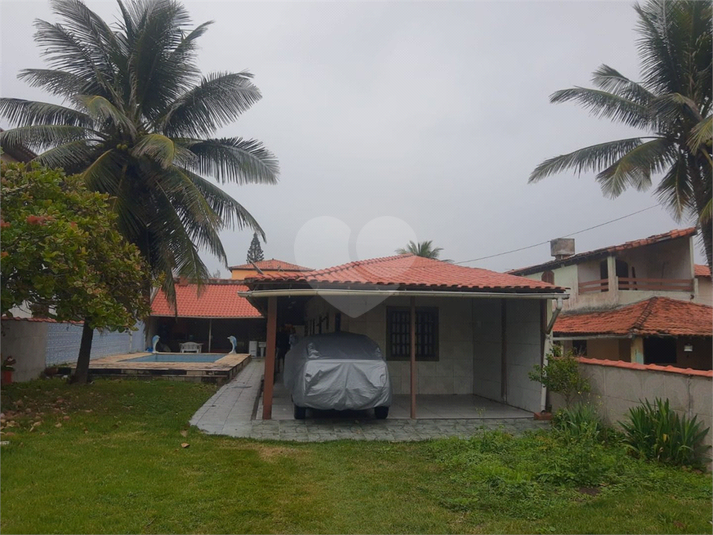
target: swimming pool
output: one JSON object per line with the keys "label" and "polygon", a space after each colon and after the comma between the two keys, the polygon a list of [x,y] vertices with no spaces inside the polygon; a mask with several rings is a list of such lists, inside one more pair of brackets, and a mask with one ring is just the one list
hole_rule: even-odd
{"label": "swimming pool", "polygon": [[227,355],[220,353],[156,353],[125,360],[124,362],[192,362],[213,363]]}

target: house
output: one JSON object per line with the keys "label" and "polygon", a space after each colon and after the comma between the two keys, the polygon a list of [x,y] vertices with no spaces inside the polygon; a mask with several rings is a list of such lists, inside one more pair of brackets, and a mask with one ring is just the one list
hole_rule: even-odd
{"label": "house", "polygon": [[713,353],[711,346],[712,320],[710,271],[704,266],[696,266],[693,260],[695,228],[687,228],[574,255],[574,240],[552,240],[551,250],[555,259],[539,265],[513,270],[508,272],[537,280],[544,280],[569,288],[571,295],[553,329],[554,340],[562,342],[565,347],[589,358],[627,361],[643,364],[667,364],[679,367],[710,370]]}
{"label": "house", "polygon": [[[10,163],[20,162],[25,163],[29,162],[38,156],[37,154],[23,145],[16,144],[14,145],[4,145],[0,146],[0,161]],[[0,132],[4,132],[4,129],[0,128]]]}
{"label": "house", "polygon": [[301,272],[312,271],[312,269],[304,267],[277,259],[271,259],[267,260],[263,260],[253,263],[249,263],[228,267],[231,271],[232,279],[241,280],[252,277],[259,273],[268,274],[291,273],[297,273]]}
{"label": "house", "polygon": [[478,396],[534,412],[543,410],[544,399],[542,386],[529,380],[528,373],[534,365],[542,363],[545,352],[553,300],[561,304],[567,297],[565,289],[545,282],[479,269],[460,266],[408,254],[360,261],[315,271],[263,274],[244,280],[248,290],[240,293],[267,317],[267,347],[263,401],[263,418],[268,419],[272,416],[276,334],[278,326],[286,323],[303,326],[307,334],[341,331],[367,335],[380,345],[387,361],[395,394],[411,394],[411,415],[416,418],[416,395]]}
{"label": "house", "polygon": [[160,290],[153,296],[151,316],[146,323],[146,334],[147,346],[154,335],[159,334],[162,344],[172,351],[179,351],[181,343],[190,342],[200,343],[202,352],[229,352],[232,347],[227,337],[235,336],[237,340],[236,351],[246,353],[250,350],[250,341],[265,344],[266,321],[262,314],[238,293],[248,290],[242,279],[265,273],[298,273],[310,271],[310,269],[283,261],[272,259],[258,262],[231,267],[232,279],[211,279],[201,286],[178,279],[176,283],[176,307],[171,306],[164,292]]}

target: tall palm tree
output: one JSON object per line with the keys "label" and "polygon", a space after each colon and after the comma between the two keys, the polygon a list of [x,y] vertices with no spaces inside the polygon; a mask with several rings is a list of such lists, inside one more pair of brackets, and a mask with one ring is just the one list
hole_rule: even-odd
{"label": "tall palm tree", "polygon": [[[439,260],[440,253],[444,250],[440,247],[433,247],[433,240],[428,240],[430,241],[416,242],[410,241],[405,248],[400,248],[396,250],[396,254],[411,254],[422,257]],[[451,262],[451,260],[442,260],[445,262]]]}
{"label": "tall palm tree", "polygon": [[668,207],[676,220],[689,216],[695,217],[700,225],[708,264],[712,264],[711,189],[713,124],[711,114],[713,70],[712,66],[711,3],[694,0],[650,0],[634,7],[638,15],[638,49],[641,60],[643,80],[637,84],[606,64],[595,71],[592,79],[595,89],[577,87],[555,92],[549,99],[554,103],[573,101],[590,110],[591,114],[645,130],[644,136],[601,143],[543,161],[531,174],[528,182],[536,182],[549,175],[571,169],[579,173],[595,170],[604,195],[616,197],[629,187],[644,191],[651,186],[653,174],[662,174],[655,191],[662,204]]}
{"label": "tall palm tree", "polygon": [[210,21],[189,30],[190,18],[183,6],[174,0],[151,0],[117,1],[121,13],[117,24],[110,26],[79,0],[51,0],[53,11],[62,21],[56,24],[37,19],[35,38],[47,59],[49,69],[24,69],[18,77],[64,99],[63,105],[12,98],[0,98],[0,114],[17,127],[0,133],[2,146],[25,145],[40,151],[36,161],[49,167],[62,167],[69,173],[81,173],[91,189],[111,195],[122,233],[141,250],[153,274],[172,300],[175,295],[173,282],[176,275],[200,281],[211,276],[198,253],[204,247],[224,262],[228,261],[218,233],[223,229],[248,227],[265,236],[259,225],[245,208],[205,176],[212,176],[219,182],[276,184],[279,172],[277,160],[259,141],[237,137],[210,138],[218,128],[232,122],[262,97],[249,72],[215,72],[202,77],[196,63],[196,42],[207,31]]}
{"label": "tall palm tree", "polygon": [[[198,254],[203,246],[227,264],[227,259],[218,233],[225,228],[250,227],[264,236],[263,231],[247,209],[204,176],[209,175],[222,182],[275,184],[279,173],[277,160],[259,141],[237,137],[217,139],[210,137],[218,128],[233,121],[261,97],[248,72],[233,73],[219,72],[202,77],[195,61],[196,40],[205,33],[210,23],[204,23],[189,31],[190,18],[186,10],[175,0],[135,0],[126,4],[118,0],[121,16],[115,28],[108,25],[80,0],[52,0],[52,9],[63,21],[59,25],[37,19],[35,38],[47,57],[50,69],[24,69],[18,77],[64,99],[64,105],[10,98],[0,98],[0,114],[17,127],[0,133],[0,146],[26,145],[41,152],[34,160],[49,167],[63,167],[67,173],[81,173],[90,189],[111,195],[120,230],[129,241],[137,245],[149,265],[153,281],[160,281],[170,300],[175,302],[174,274],[201,282],[211,275]],[[86,383],[94,327],[90,316],[86,317],[74,380]],[[146,281],[147,298],[151,281]]]}

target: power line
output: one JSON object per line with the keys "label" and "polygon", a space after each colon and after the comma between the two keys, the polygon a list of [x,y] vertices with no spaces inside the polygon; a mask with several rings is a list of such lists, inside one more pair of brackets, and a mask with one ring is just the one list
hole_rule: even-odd
{"label": "power line", "polygon": [[[649,210],[660,206],[660,204],[656,204],[646,208],[605,222],[594,226],[571,233],[560,237],[570,237],[610,224],[627,218]],[[460,264],[478,261],[497,257],[521,251],[529,249],[550,243],[551,240],[547,240],[542,242],[527,246],[499,253],[474,259],[456,262],[453,263]]]}

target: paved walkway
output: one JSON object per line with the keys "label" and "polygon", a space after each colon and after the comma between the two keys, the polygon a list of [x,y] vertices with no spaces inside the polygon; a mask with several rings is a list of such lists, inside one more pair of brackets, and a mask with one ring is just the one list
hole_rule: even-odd
{"label": "paved walkway", "polygon": [[264,365],[262,360],[252,360],[232,382],[224,386],[197,411],[190,422],[206,433],[246,438],[315,442],[345,439],[360,440],[414,441],[453,436],[466,437],[481,433],[486,430],[500,429],[513,434],[519,434],[527,430],[548,428],[550,423],[521,418],[417,419],[397,419],[377,420],[372,417],[310,418],[303,420],[253,420]]}

